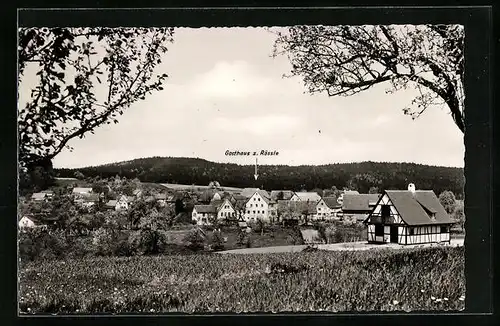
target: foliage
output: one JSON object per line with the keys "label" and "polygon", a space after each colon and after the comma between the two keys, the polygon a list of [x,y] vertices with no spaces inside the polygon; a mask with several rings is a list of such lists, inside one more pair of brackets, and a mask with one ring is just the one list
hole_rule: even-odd
{"label": "foliage", "polygon": [[455,195],[450,191],[446,190],[439,194],[439,200],[442,205],[445,209],[448,214],[452,214],[455,211],[456,201]]}
{"label": "foliage", "polygon": [[464,100],[464,28],[460,25],[406,25],[320,26],[298,26],[289,27],[286,32],[277,32],[277,38],[274,48],[274,56],[287,55],[292,65],[290,76],[300,76],[310,93],[324,92],[331,96],[350,96],[369,89],[378,84],[391,84],[386,92],[391,93],[411,87],[416,90],[416,95],[403,112],[416,119],[431,106],[445,104],[449,108],[455,124],[463,133],[465,129]]}
{"label": "foliage", "polygon": [[184,242],[188,243],[188,247],[194,250],[200,250],[204,248],[205,240],[206,242],[205,236],[201,233],[200,229],[196,228],[188,233],[184,238]]}
{"label": "foliage", "polygon": [[464,205],[463,201],[459,201],[455,206],[455,209],[453,213],[453,218],[457,220],[462,230],[463,231],[465,227],[466,218],[465,216],[464,209]]}
{"label": "foliage", "polygon": [[[463,168],[438,167],[409,163],[385,163],[363,162],[361,163],[343,163],[314,166],[275,166],[263,165],[259,167],[260,171],[259,181],[263,184],[264,189],[286,189],[298,191],[297,185],[305,185],[306,189],[323,188],[330,188],[338,194],[349,182],[353,176],[367,174],[382,182],[374,185],[367,183],[364,189],[367,193],[371,186],[378,186],[380,191],[388,189],[407,189],[408,183],[415,183],[418,189],[429,189],[438,194],[445,190],[452,190],[459,198],[463,196],[465,181]],[[141,182],[154,182],[163,183],[175,179],[182,184],[208,184],[210,180],[217,179],[223,186],[242,187],[254,187],[253,167],[227,163],[214,163],[202,159],[186,158],[150,157],[131,161],[81,169],[87,176],[98,176],[102,178],[110,178],[119,173],[123,177],[132,179],[138,176],[137,170],[141,168],[144,172],[141,177]],[[58,169],[57,171],[61,177],[73,177],[74,170],[69,169]],[[209,191],[202,198],[209,200]]]}
{"label": "foliage", "polygon": [[118,123],[117,116],[134,103],[143,99],[154,91],[161,90],[166,74],[155,76],[154,71],[161,62],[163,54],[167,51],[166,44],[172,41],[173,28],[109,28],[105,27],[83,28],[58,28],[19,28],[18,56],[19,82],[23,83],[24,79],[36,80],[36,84],[29,97],[25,106],[19,106],[18,122],[20,163],[24,165],[29,165],[40,160],[50,160],[67,147],[70,140],[83,137],[88,132],[92,133],[101,124]]}
{"label": "foliage", "polygon": [[20,310],[22,314],[49,313],[143,313],[190,312],[198,313],[213,312],[294,312],[327,311],[332,312],[365,311],[444,311],[464,309],[465,280],[464,265],[464,247],[458,248],[434,248],[346,252],[310,252],[243,255],[174,255],[158,257],[102,258],[63,260],[59,261],[28,263],[19,270],[20,286]]}
{"label": "foliage", "polygon": [[219,230],[214,230],[211,237],[210,242],[211,246],[213,250],[219,251],[224,249],[224,240],[222,234]]}

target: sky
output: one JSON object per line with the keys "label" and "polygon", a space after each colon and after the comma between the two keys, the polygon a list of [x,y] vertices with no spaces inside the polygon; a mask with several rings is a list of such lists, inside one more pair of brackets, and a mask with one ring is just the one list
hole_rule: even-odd
{"label": "sky", "polygon": [[[401,110],[410,103],[413,94],[411,90],[400,91],[394,94],[386,94],[385,89],[390,85],[379,85],[367,91],[348,97],[329,97],[325,94],[308,95],[300,77],[282,78],[283,74],[290,72],[291,66],[285,55],[275,58],[271,56],[275,35],[261,28],[206,28],[196,29],[180,28],[175,30],[174,40],[157,71],[169,75],[163,90],[148,96],[145,100],[134,103],[119,119],[119,123],[101,126],[84,138],[70,141],[73,151],[65,150],[53,159],[54,168],[78,168],[153,156],[198,157],[211,161],[254,165],[254,157],[224,155],[226,151],[278,151],[278,156],[259,156],[259,164],[278,164],[299,165],[370,161],[385,162],[412,162],[431,165],[463,167],[465,149],[462,134],[455,125],[446,107],[429,108],[420,118],[413,120]],[[20,92],[30,93],[29,87],[21,85]]]}

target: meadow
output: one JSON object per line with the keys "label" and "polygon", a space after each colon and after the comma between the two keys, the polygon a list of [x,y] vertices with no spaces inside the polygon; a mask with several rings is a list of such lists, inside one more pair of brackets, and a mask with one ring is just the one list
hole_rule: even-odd
{"label": "meadow", "polygon": [[334,312],[357,311],[411,311],[464,310],[465,288],[464,261],[464,247],[446,247],[399,250],[379,250],[367,252],[331,252],[315,251],[295,253],[258,254],[240,255],[221,254],[117,257],[100,257],[27,262],[20,265],[19,276],[20,281],[19,308],[21,314],[49,313],[54,314],[97,313],[154,313],[179,312],[196,313],[219,312],[296,312],[325,311]]}

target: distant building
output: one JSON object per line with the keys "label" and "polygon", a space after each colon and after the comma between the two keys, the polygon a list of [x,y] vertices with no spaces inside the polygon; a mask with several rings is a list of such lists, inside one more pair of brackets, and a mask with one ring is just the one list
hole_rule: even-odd
{"label": "distant building", "polygon": [[321,197],[318,193],[314,192],[295,192],[293,197],[289,200],[294,201],[312,202],[317,203],[320,199],[321,201]]}
{"label": "distant building", "polygon": [[363,222],[368,216],[371,212],[373,208],[376,204],[381,194],[361,194],[347,193],[343,195],[342,208],[342,217],[344,221],[353,223],[358,222]]}
{"label": "distant building", "polygon": [[110,200],[105,204],[105,208],[109,209],[113,209],[117,211],[125,211],[129,209],[130,207],[131,202],[130,201],[130,197],[129,197],[125,195],[120,195],[117,200]]}
{"label": "distant building", "polygon": [[210,225],[212,220],[214,220],[217,216],[217,210],[215,206],[211,205],[195,205],[192,212],[192,220],[198,225]]}
{"label": "distant building", "polygon": [[248,198],[252,197],[255,193],[255,192],[259,190],[259,188],[245,188],[241,190],[241,195],[248,199]]}
{"label": "distant building", "polygon": [[92,188],[86,187],[75,187],[74,189],[73,187],[72,193],[75,195],[86,195],[92,193]]}
{"label": "distant building", "polygon": [[294,192],[290,190],[272,190],[270,194],[272,200],[276,201],[281,200],[289,200],[294,196]]}
{"label": "distant building", "polygon": [[410,184],[407,190],[390,190],[384,191],[381,197],[377,202],[373,210],[365,221],[368,227],[368,242],[383,243],[414,244],[450,242],[450,227],[455,223],[449,216],[440,202],[438,198],[432,190],[416,190],[414,185]]}
{"label": "distant building", "polygon": [[40,202],[44,201],[48,201],[50,197],[49,196],[47,193],[40,192],[38,193],[33,193],[31,197],[32,202],[33,201]]}
{"label": "distant building", "polygon": [[25,215],[20,219],[18,224],[20,229],[28,229],[36,227],[38,224],[39,223],[37,219],[30,215]]}
{"label": "distant building", "polygon": [[270,196],[268,192],[264,190],[257,189],[254,193],[248,200],[245,206],[246,211],[244,215],[245,221],[256,221],[257,219],[261,219],[268,222],[270,221],[269,206],[271,201]]}
{"label": "distant building", "polygon": [[227,198],[221,202],[222,203],[217,206],[217,218],[220,220],[237,220],[236,211],[231,201]]}
{"label": "distant building", "polygon": [[337,199],[334,195],[329,197],[325,197],[319,200],[316,204],[316,211],[314,217],[315,220],[331,220],[337,218],[337,214],[341,209],[341,205],[337,201]]}

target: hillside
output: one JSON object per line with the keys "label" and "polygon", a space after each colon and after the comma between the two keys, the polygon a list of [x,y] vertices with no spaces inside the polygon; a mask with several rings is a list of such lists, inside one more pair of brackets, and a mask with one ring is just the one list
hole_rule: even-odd
{"label": "hillside", "polygon": [[210,181],[217,180],[222,186],[231,187],[264,187],[264,189],[286,189],[295,190],[320,188],[325,189],[335,186],[339,189],[348,186],[362,192],[368,192],[371,186],[376,186],[380,189],[406,189],[408,183],[415,183],[418,189],[432,189],[438,194],[445,190],[452,190],[460,199],[463,194],[464,180],[463,169],[456,168],[432,166],[410,163],[389,163],[377,162],[343,163],[313,166],[309,165],[296,166],[278,165],[265,165],[259,166],[259,179],[254,181],[254,166],[211,162],[203,159],[192,158],[152,157],[91,167],[76,169],[55,169],[58,177],[73,177],[76,171],[80,171],[87,177],[109,178],[118,175],[130,178],[137,178],[143,182],[191,184],[208,185]]}

